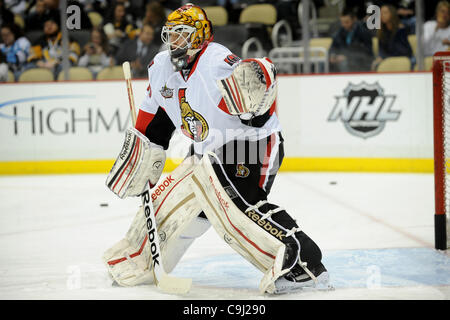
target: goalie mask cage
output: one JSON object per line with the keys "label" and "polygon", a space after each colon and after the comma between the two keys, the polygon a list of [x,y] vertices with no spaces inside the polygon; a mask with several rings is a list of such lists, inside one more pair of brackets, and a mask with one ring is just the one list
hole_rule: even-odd
{"label": "goalie mask cage", "polygon": [[435,190],[435,215],[434,219],[435,227],[435,249],[446,250],[448,246],[449,235],[448,222],[450,207],[450,109],[450,51],[445,52],[439,52],[434,55],[433,60],[433,96],[434,146],[434,168]]}

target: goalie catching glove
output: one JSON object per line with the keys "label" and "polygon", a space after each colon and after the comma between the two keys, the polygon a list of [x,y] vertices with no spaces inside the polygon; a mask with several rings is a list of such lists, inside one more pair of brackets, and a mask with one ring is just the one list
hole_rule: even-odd
{"label": "goalie catching glove", "polygon": [[162,173],[166,157],[165,152],[162,147],[150,142],[149,139],[135,128],[129,128],[125,134],[125,140],[122,149],[113,166],[106,180],[106,185],[110,190],[121,198],[132,196],[138,196],[143,192],[147,182],[150,180],[151,188],[157,183]]}
{"label": "goalie catching glove", "polygon": [[250,59],[242,60],[233,71],[230,77],[217,81],[217,84],[222,94],[229,113],[233,115],[239,115],[241,119],[248,120],[256,116],[260,116],[268,111],[275,101],[277,88],[276,78],[276,69],[269,59],[265,58],[259,59]]}

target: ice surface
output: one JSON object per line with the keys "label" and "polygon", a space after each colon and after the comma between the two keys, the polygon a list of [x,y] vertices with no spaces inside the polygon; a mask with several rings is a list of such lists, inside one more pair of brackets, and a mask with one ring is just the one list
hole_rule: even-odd
{"label": "ice surface", "polygon": [[105,187],[106,175],[0,176],[0,299],[262,299],[450,299],[450,258],[448,253],[434,250],[433,208],[433,176],[428,174],[295,173],[281,172],[276,179],[269,200],[283,207],[295,217],[305,233],[314,239],[322,249],[324,263],[328,269],[335,290],[323,292],[307,292],[278,296],[259,295],[258,286],[262,274],[237,254],[211,229],[201,238],[196,241],[173,271],[174,275],[193,278],[193,286],[190,293],[184,296],[173,296],[162,293],[154,286],[140,286],[131,288],[113,287],[100,258],[104,251],[124,236],[140,203],[140,198],[120,200]]}

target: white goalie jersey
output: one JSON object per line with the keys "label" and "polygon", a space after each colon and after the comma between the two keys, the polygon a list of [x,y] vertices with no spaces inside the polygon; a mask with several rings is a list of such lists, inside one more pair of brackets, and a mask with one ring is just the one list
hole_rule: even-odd
{"label": "white goalie jersey", "polygon": [[266,121],[260,126],[251,125],[251,119],[247,122],[241,120],[238,116],[230,114],[227,108],[221,92],[218,87],[217,82],[230,76],[241,59],[233,54],[225,47],[217,43],[211,43],[202,50],[188,74],[182,71],[174,72],[168,51],[158,53],[149,66],[149,83],[145,98],[140,107],[140,113],[144,112],[150,115],[155,115],[159,108],[163,109],[173,124],[175,128],[180,128],[183,133],[194,142],[194,152],[201,155],[208,151],[212,151],[230,141],[235,139],[255,141],[261,139],[281,130],[275,110],[275,102],[268,112]]}

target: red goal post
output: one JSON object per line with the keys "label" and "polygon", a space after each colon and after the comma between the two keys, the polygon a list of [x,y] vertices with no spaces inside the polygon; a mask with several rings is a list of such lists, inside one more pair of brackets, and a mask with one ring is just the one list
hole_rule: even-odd
{"label": "red goal post", "polygon": [[450,51],[445,52],[439,52],[434,55],[433,60],[433,116],[434,138],[434,169],[435,191],[435,215],[434,219],[435,227],[435,249],[445,250],[449,247],[447,242],[449,238],[448,225],[448,218],[450,214],[450,115]]}

